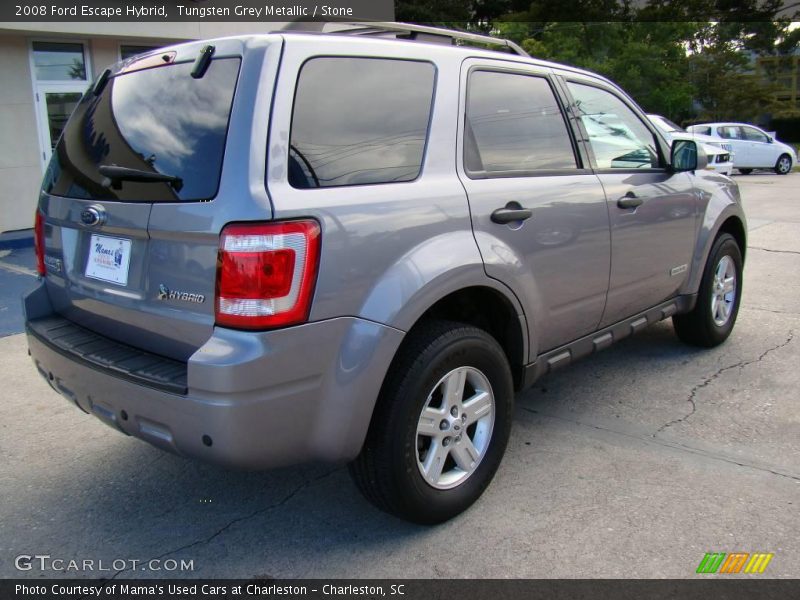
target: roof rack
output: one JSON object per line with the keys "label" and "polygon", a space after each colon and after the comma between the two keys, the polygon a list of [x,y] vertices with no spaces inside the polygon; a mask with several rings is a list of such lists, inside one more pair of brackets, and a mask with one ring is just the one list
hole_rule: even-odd
{"label": "roof rack", "polygon": [[329,33],[354,35],[379,36],[388,34],[404,34],[401,39],[449,44],[456,45],[460,42],[469,42],[494,46],[500,46],[517,55],[527,57],[531,57],[522,47],[510,40],[483,35],[442,28],[394,22],[367,22],[363,23],[346,23],[353,28],[336,29]]}

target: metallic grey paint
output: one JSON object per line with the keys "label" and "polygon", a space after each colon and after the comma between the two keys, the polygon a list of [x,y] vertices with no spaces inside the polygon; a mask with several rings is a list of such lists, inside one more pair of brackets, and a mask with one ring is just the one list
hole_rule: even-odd
{"label": "metallic grey paint", "polygon": [[[473,64],[540,73],[552,79],[563,98],[565,91],[557,80],[567,76],[617,89],[604,78],[551,63],[468,48],[358,37],[273,34],[215,40],[218,56],[242,56],[218,196],[209,202],[141,204],[103,203],[108,221],[90,230],[126,236],[135,244],[128,289],[83,278],[79,240],[89,232],[79,216],[93,202],[42,195],[40,205],[46,216],[47,265],[61,259],[64,272],[49,271],[44,283],[24,300],[28,319],[59,313],[90,329],[151,352],[188,362],[188,393],[183,397],[149,389],[73,362],[31,337],[32,358],[43,373],[52,373],[55,389],[114,427],[166,449],[230,465],[262,468],[310,460],[342,461],[355,457],[361,448],[382,382],[403,337],[430,307],[449,294],[471,287],[487,287],[502,295],[517,316],[523,343],[521,355],[511,357],[520,367],[529,365],[527,383],[543,371],[604,347],[651,321],[691,308],[714,237],[727,218],[745,224],[737,187],[730,179],[705,171],[674,173],[668,168],[643,172],[592,172],[580,130],[574,132],[585,170],[571,174],[473,180],[465,175],[461,159],[465,72]],[[421,176],[413,182],[320,189],[294,189],[286,179],[293,95],[299,69],[306,59],[319,55],[366,56],[430,61],[436,68],[435,98]],[[315,217],[322,229],[321,263],[309,323],[276,331],[246,332],[214,327],[213,303],[218,237],[227,222]],[[491,212],[514,200],[534,213],[521,227],[491,222]],[[160,285],[205,296],[209,300],[198,304],[156,299]],[[631,190],[647,199],[635,210],[618,208],[616,200]],[[176,60],[192,60],[206,41],[175,46]],[[660,152],[668,163],[669,145],[656,132]],[[689,269],[671,276],[669,272],[685,263]],[[202,435],[212,436],[213,446],[203,445]]]}

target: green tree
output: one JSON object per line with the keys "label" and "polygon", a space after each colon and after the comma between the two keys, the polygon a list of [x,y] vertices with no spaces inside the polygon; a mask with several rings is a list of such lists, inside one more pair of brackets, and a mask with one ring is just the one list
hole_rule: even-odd
{"label": "green tree", "polygon": [[790,18],[776,16],[784,3],[780,0],[744,0],[735,3],[724,0],[649,0],[644,6],[625,0],[510,0],[400,0],[397,5],[397,20],[443,24],[495,34],[518,42],[533,56],[589,69],[603,74],[623,87],[648,111],[662,114],[676,121],[719,118],[749,120],[773,110],[773,87],[755,73],[754,64],[759,56],[796,53],[800,39],[800,29],[789,30]]}
{"label": "green tree", "polygon": [[618,83],[648,111],[666,115],[676,120],[692,116],[693,88],[688,78],[690,65],[685,46],[682,42],[695,30],[694,25],[689,23],[595,22],[568,22],[532,24],[528,22],[517,21],[496,24],[498,34],[516,39],[532,56],[585,68],[599,73]]}
{"label": "green tree", "polygon": [[751,70],[750,60],[747,55],[724,46],[713,46],[692,56],[690,80],[694,89],[695,99],[699,107],[697,119],[709,121],[754,121],[761,115],[772,112],[775,108],[774,93],[774,85],[762,79]]}

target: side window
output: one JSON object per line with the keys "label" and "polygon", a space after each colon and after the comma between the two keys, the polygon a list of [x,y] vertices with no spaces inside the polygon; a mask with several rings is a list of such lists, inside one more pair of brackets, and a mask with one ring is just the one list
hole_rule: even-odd
{"label": "side window", "polygon": [[702,127],[692,127],[691,131],[698,134],[707,135],[711,135],[711,128],[709,127],[704,127],[700,126]]}
{"label": "side window", "polygon": [[659,157],[654,136],[633,111],[615,95],[607,91],[592,86],[569,82],[569,89],[575,101],[575,108],[588,134],[590,144],[596,160],[599,169],[617,168],[659,168]]}
{"label": "side window", "polygon": [[416,178],[421,170],[433,98],[435,70],[431,63],[403,60],[345,57],[319,57],[306,61],[299,74],[292,117],[289,164],[289,183],[296,188],[333,187],[410,181]]}
{"label": "side window", "polygon": [[720,136],[725,139],[737,140],[744,139],[743,134],[740,127],[736,126],[722,126],[718,128],[718,132]]}
{"label": "side window", "polygon": [[745,140],[758,142],[767,143],[768,139],[765,134],[751,127],[742,127],[743,135]]}
{"label": "side window", "polygon": [[488,173],[564,169],[574,169],[578,166],[564,118],[548,81],[541,77],[510,73],[476,70],[469,75],[465,129],[465,166],[467,171]]}

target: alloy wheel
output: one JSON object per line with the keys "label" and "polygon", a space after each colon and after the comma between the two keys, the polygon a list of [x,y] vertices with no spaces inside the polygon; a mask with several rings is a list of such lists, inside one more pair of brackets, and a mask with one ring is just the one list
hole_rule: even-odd
{"label": "alloy wheel", "polygon": [[734,262],[730,256],[725,255],[720,260],[715,270],[711,298],[711,312],[715,324],[719,327],[724,326],[728,321],[732,313],[736,299],[736,270]]}
{"label": "alloy wheel", "polygon": [[417,465],[422,476],[428,484],[437,489],[451,489],[461,484],[475,472],[486,453],[491,439],[495,415],[495,400],[491,386],[486,376],[475,367],[458,367],[441,378],[428,395],[420,415],[417,428]]}

